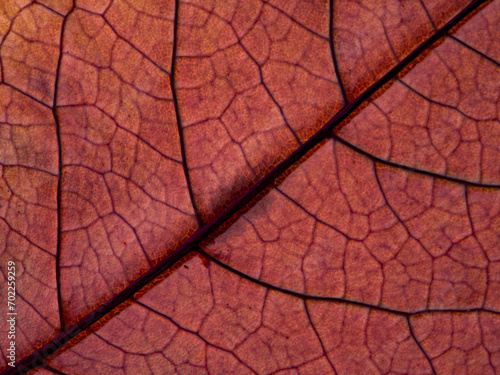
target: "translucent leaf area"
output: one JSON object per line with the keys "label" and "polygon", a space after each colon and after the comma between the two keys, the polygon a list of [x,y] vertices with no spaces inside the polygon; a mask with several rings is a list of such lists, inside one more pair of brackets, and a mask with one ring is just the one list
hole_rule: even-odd
{"label": "translucent leaf area", "polygon": [[0,324],[0,374],[76,375],[195,374],[447,374],[494,375],[500,370],[500,0],[328,0],[5,0],[0,3],[0,267],[3,278],[0,297],[0,316],[8,314],[7,263],[16,263],[16,365],[9,365],[9,324]]}

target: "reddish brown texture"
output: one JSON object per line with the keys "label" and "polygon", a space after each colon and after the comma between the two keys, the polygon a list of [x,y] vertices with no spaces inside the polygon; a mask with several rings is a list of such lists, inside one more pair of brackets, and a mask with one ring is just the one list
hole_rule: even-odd
{"label": "reddish brown texture", "polygon": [[59,50],[62,17],[37,4],[33,4],[22,9],[12,23],[11,28],[2,43],[0,50],[2,61],[3,81],[14,86],[32,97],[50,105],[53,103],[54,87]]}
{"label": "reddish brown texture", "polygon": [[385,312],[341,304],[314,301],[306,303],[310,308],[311,321],[316,328],[319,336],[337,374],[358,374],[362,373],[371,374],[387,373],[412,374],[426,374],[432,372],[429,364],[413,338],[405,317],[393,315]]}
{"label": "reddish brown texture", "polygon": [[498,63],[500,59],[500,37],[500,30],[497,26],[500,19],[500,3],[494,2],[487,7],[460,28],[454,35],[457,38],[478,51],[489,57]]}
{"label": "reddish brown texture", "polygon": [[[50,340],[56,350],[85,326],[88,312],[92,326],[29,373],[103,374],[226,373],[339,374],[362,373],[447,373],[488,374],[499,370],[498,310],[500,306],[500,191],[498,103],[498,0],[488,4],[434,43],[425,40],[464,8],[465,2],[421,1],[242,1],[57,1],[47,0],[34,3],[5,1],[0,6],[0,260],[17,262],[17,360]],[[352,113],[327,142],[318,130],[332,115],[331,128]],[[7,334],[2,330],[2,369],[6,369]],[[252,185],[282,160],[283,168]],[[407,67],[406,55],[413,61],[400,75],[389,69]],[[6,297],[2,292],[0,312],[5,315]],[[426,47],[411,53],[423,41]]]}
{"label": "reddish brown texture", "polygon": [[327,4],[323,2],[302,3],[278,2],[262,3],[258,1],[240,2],[215,1],[207,2],[180,3],[179,16],[176,73],[176,84],[181,122],[185,130],[186,156],[196,200],[205,221],[257,180],[277,162],[283,159],[322,125],[342,104],[328,42],[328,29]]}
{"label": "reddish brown texture", "polygon": [[[385,73],[418,44],[432,33],[433,27],[421,2],[417,0],[405,1],[390,0],[378,1],[363,0],[359,1],[341,0],[335,0],[332,29],[334,50],[337,57],[339,72],[349,100],[353,99],[360,94],[370,85]],[[443,21],[449,19],[449,14],[440,16]]]}
{"label": "reddish brown texture", "polygon": [[[54,122],[50,110],[35,102],[25,95],[5,85],[0,85],[0,156],[2,160],[0,167],[0,261],[6,266],[8,261],[14,261],[16,265],[17,296],[17,313],[23,317],[17,324],[19,355],[26,355],[34,349],[34,344],[40,341],[44,341],[60,329],[57,296],[56,269],[57,220],[57,144]],[[8,348],[7,327],[1,329],[0,344],[2,348]],[[2,312],[6,312],[7,302],[7,287],[1,295]],[[7,268],[2,268],[2,282],[7,286]],[[1,367],[5,367],[5,363],[3,358]]]}
{"label": "reddish brown texture", "polygon": [[72,8],[73,3],[72,0],[39,0],[38,3],[43,5],[47,7],[49,9],[64,16],[68,14]]}
{"label": "reddish brown texture", "polygon": [[424,5],[427,12],[435,27],[439,27],[443,25],[451,16],[455,14],[467,4],[467,0],[457,0],[453,1],[441,0],[421,0],[422,4]]}
{"label": "reddish brown texture", "polygon": [[411,324],[414,330],[416,338],[421,342],[422,347],[428,354],[437,372],[452,374],[496,374],[500,365],[500,347],[498,338],[500,334],[500,327],[498,315],[485,312],[465,313],[467,314],[447,313],[439,313],[423,315],[418,315],[411,319]]}
{"label": "reddish brown texture", "polygon": [[[498,64],[484,57],[452,38],[448,38],[430,53],[424,60],[365,109],[352,121],[338,132],[339,136],[370,154],[385,160],[459,179],[487,184],[498,184],[500,180],[499,149],[500,129],[497,112],[500,84],[500,70]],[[482,49],[495,55],[499,49],[495,35],[487,32],[485,23],[481,21],[485,14],[495,13],[496,2],[480,12],[471,21],[485,29]],[[465,35],[460,29],[457,35]]]}
{"label": "reddish brown texture", "polygon": [[125,39],[133,46],[148,57],[166,71],[170,72],[173,38],[174,2],[115,1],[110,2],[109,6],[105,7],[105,2],[97,1],[96,4],[102,9],[106,8],[104,17],[119,36]]}
{"label": "reddish brown texture", "polygon": [[343,374],[363,372],[369,374],[390,371],[397,373],[429,373],[429,365],[412,337],[405,317],[335,302],[306,300],[265,288],[240,277],[211,262],[206,266],[198,256],[187,262],[176,272],[100,329],[50,362],[51,366],[70,374],[101,373],[132,374],[137,373],[168,373],[185,372],[195,374],[216,373],[272,373],[282,370],[291,374]]}
{"label": "reddish brown texture", "polygon": [[28,374],[31,375],[53,375],[54,373],[54,372],[48,369],[44,368],[39,368],[32,370],[26,373]]}
{"label": "reddish brown texture", "polygon": [[496,189],[493,196],[486,191],[479,189],[471,189],[471,193],[468,197],[469,210],[470,218],[475,235],[482,249],[484,249],[489,262],[488,267],[488,273],[490,276],[488,280],[489,286],[485,299],[485,305],[496,312],[500,307],[500,248],[498,245],[500,237],[500,192]]}
{"label": "reddish brown texture", "polygon": [[[271,192],[224,233],[205,246],[208,252],[235,269],[272,285],[310,295],[334,297],[361,302],[401,311],[416,311],[430,309],[497,308],[496,296],[500,293],[497,283],[488,283],[488,279],[496,279],[495,265],[487,260],[494,260],[497,251],[495,243],[479,240],[483,237],[495,241],[495,234],[491,232],[480,236],[473,231],[482,222],[486,227],[497,226],[493,222],[498,220],[498,212],[493,208],[491,214],[480,210],[480,201],[485,200],[494,207],[500,204],[498,191],[476,188],[468,188],[462,185],[403,171],[373,162],[341,144],[330,141],[308,159],[275,190]],[[493,296],[485,301],[485,295]]]}
{"label": "reddish brown texture", "polygon": [[64,46],[60,72],[61,77],[58,95],[58,115],[62,149],[61,220],[62,225],[60,262],[61,272],[61,294],[65,322],[74,323],[94,305],[101,303],[129,283],[158,258],[179,245],[196,226],[182,166],[175,112],[169,78],[165,72],[134,47],[133,43],[118,36],[102,17],[82,10],[76,10],[67,17],[63,42]]}

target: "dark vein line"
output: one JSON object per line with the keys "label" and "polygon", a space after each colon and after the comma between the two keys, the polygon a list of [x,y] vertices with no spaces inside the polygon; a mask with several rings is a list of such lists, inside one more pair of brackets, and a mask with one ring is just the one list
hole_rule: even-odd
{"label": "dark vein line", "polygon": [[45,363],[42,367],[47,370],[56,374],[61,375],[67,375],[67,374],[50,366],[46,364]]}
{"label": "dark vein line", "polygon": [[336,57],[334,45],[333,24],[334,16],[333,18],[334,6],[334,0],[329,0],[329,38],[330,50],[335,73],[341,93],[345,105],[350,101],[348,101],[344,86],[341,78],[337,60]]}
{"label": "dark vein line", "polygon": [[174,20],[173,27],[173,41],[170,74],[170,84],[172,93],[174,108],[179,136],[180,150],[181,151],[182,165],[190,198],[192,206],[197,222],[199,228],[201,228],[204,224],[197,206],[192,188],[186,156],[183,128],[181,122],[180,115],[175,86],[175,59],[177,51],[176,51],[178,39],[178,22],[179,0],[175,0]]}
{"label": "dark vein line", "polygon": [[415,335],[410,321],[410,317],[407,317],[406,320],[410,334],[412,337],[414,341],[424,355],[429,364],[430,367],[433,374],[436,375],[437,373],[432,363],[431,359],[421,345],[421,343],[417,339]]}
{"label": "dark vein line", "polygon": [[356,152],[378,163],[408,171],[429,176],[430,177],[470,186],[485,188],[493,188],[500,189],[500,185],[479,183],[475,182],[468,181],[453,177],[441,175],[437,173],[416,168],[404,165],[381,159],[359,148],[336,135],[332,134],[332,138],[342,144],[352,149]]}
{"label": "dark vein line", "polygon": [[[472,234],[469,236],[473,236],[477,243],[484,256],[489,264],[493,263],[488,253],[484,248],[482,243],[477,235],[478,229],[477,231],[475,227],[471,215],[471,205],[470,207],[468,188],[464,186],[464,196],[465,206],[470,227]],[[491,281],[492,276],[488,266],[486,274],[486,278],[485,285],[487,286],[491,285]],[[482,299],[482,303],[484,307],[486,301],[489,290],[487,288]]]}
{"label": "dark vein line", "polygon": [[64,332],[65,328],[63,313],[61,291],[61,283],[60,266],[61,250],[62,220],[61,215],[62,211],[61,206],[61,196],[63,165],[62,152],[61,129],[59,119],[57,113],[57,108],[58,86],[63,55],[63,46],[64,32],[67,20],[70,14],[73,12],[74,4],[68,13],[63,19],[61,26],[59,50],[59,53],[55,75],[54,88],[54,94],[52,110],[53,115],[56,126],[56,132],[58,148],[58,167],[57,190],[57,233],[56,256],[56,273],[57,295],[60,325],[61,332]]}
{"label": "dark vein line", "polygon": [[41,2],[35,0],[34,2],[29,5],[36,4],[55,14],[56,14],[64,18],[65,16],[61,13],[57,11],[56,10],[51,8],[45,4],[44,4]]}
{"label": "dark vein line", "polygon": [[[1,165],[5,168],[18,168],[22,167],[24,169],[40,172],[47,174],[54,177],[57,177],[57,173],[41,168],[31,166],[23,164],[22,162],[16,162],[15,164],[11,163],[4,163]],[[10,124],[8,125],[15,126],[21,126],[23,125],[14,124]]]}
{"label": "dark vein line", "polygon": [[[134,301],[137,305],[163,318],[168,321],[177,328],[184,331],[189,333],[195,336],[204,342],[208,346],[213,347],[230,354],[234,356],[240,363],[254,373],[256,374],[258,373],[254,370],[246,363],[235,353],[227,349],[213,343],[204,337],[197,331],[192,330],[183,326],[179,323],[169,316],[159,311],[140,301]],[[109,342],[103,338],[97,333],[95,333],[96,335],[111,346],[122,349],[116,345]]]}
{"label": "dark vein line", "polygon": [[[3,37],[0,38],[0,49],[2,48],[6,40],[9,36],[9,35],[12,31],[13,26],[20,14],[26,9],[32,5],[30,2],[22,7],[13,15],[9,21],[8,29],[4,31]],[[0,83],[6,84],[5,80],[5,76],[3,66],[4,62],[2,58],[0,58]]]}
{"label": "dark vein line", "polygon": [[312,329],[314,332],[319,342],[323,352],[323,354],[327,361],[330,365],[336,375],[338,375],[339,374],[329,357],[327,351],[321,338],[315,326],[312,321],[309,311],[309,309],[307,306],[307,301],[304,300],[303,303],[305,312]]}
{"label": "dark vein line", "polygon": [[262,71],[261,65],[258,64],[255,59],[251,56],[243,45],[244,44],[240,44],[241,46],[250,57],[257,65],[259,72],[261,82],[264,89],[267,93],[275,105],[278,109],[284,122],[286,126],[293,136],[298,145],[300,145],[303,143],[298,136],[292,127],[289,123],[285,114],[282,107],[279,104],[273,95],[264,81]]}
{"label": "dark vein line", "polygon": [[445,108],[447,108],[459,113],[461,115],[466,118],[476,122],[485,121],[495,121],[496,117],[480,119],[475,118],[467,114],[458,108],[451,105],[440,102],[430,98],[426,96],[409,84],[404,81],[404,79],[399,79],[398,77],[398,82],[404,86],[409,90],[415,94],[431,104]]}
{"label": "dark vein line", "polygon": [[419,2],[421,6],[426,14],[429,21],[432,26],[434,30],[435,29],[437,28],[436,25],[433,20],[427,8],[422,0],[419,0]]}
{"label": "dark vein line", "polygon": [[333,225],[321,219],[315,214],[302,205],[283,191],[280,187],[276,187],[276,191],[292,204],[296,206],[300,209],[307,215],[312,218],[317,222],[331,229],[340,234],[349,240],[358,241],[354,238],[343,231],[339,229]]}
{"label": "dark vein line", "polygon": [[175,163],[182,164],[181,161],[165,154],[140,135],[141,132],[135,133],[119,122],[109,114],[99,107],[91,105],[78,105],[74,106],[66,105],[62,105],[58,108],[66,108],[70,107],[77,108],[87,108],[95,109],[102,113],[106,117],[116,125],[116,127],[129,134],[137,139],[146,145],[155,152],[159,154],[164,158],[169,160]]}
{"label": "dark vein line", "polygon": [[[386,193],[380,181],[379,174],[377,170],[377,165],[374,163],[372,163],[372,168],[374,176],[380,192],[385,203],[388,208],[403,227],[407,233],[408,237],[405,241],[404,246],[409,240],[411,238],[420,245],[423,250],[432,257],[427,248],[421,241],[418,237],[417,239],[408,226],[406,221],[402,220],[400,216],[392,205],[387,198]],[[434,265],[434,257],[431,266],[431,275],[430,279],[434,281],[436,271]],[[432,285],[431,283],[427,286],[429,287],[428,292],[426,298],[426,305],[428,309],[429,303],[429,296],[431,289]]]}
{"label": "dark vein line", "polygon": [[[23,292],[22,294],[16,291],[16,296],[17,296],[39,316],[41,320],[45,321],[52,329],[57,330],[57,326],[56,328],[47,318],[43,311],[41,311],[31,303],[30,299],[29,298],[31,297],[25,297],[25,295]],[[32,275],[32,274],[26,273],[34,279],[38,281],[40,281],[36,278]],[[46,284],[41,282],[43,286],[47,286]]]}
{"label": "dark vein line", "polygon": [[307,31],[309,33],[321,39],[326,40],[327,38],[319,33],[315,31],[299,21],[291,14],[286,13],[285,11],[272,3],[271,1],[267,0],[263,0],[263,4],[264,4],[275,10],[279,13],[290,19],[293,23]]}
{"label": "dark vein line", "polygon": [[[257,68],[259,72],[260,83],[268,95],[280,112],[280,113],[285,125],[293,136],[298,145],[302,144],[302,142],[296,133],[290,125],[286,117],[282,108],[269,89],[266,84],[263,77],[262,68],[261,64],[257,61],[246,47],[242,41],[233,25],[226,20],[222,17],[216,14],[211,14],[222,22],[227,24],[231,29],[237,38],[237,43],[243,50],[247,55],[253,62]],[[274,9],[282,13],[287,17],[291,19],[289,15],[288,15],[277,8],[275,8],[271,4],[265,3]],[[234,100],[234,97],[226,107],[223,112],[223,115],[229,109],[231,105]],[[229,137],[231,138],[234,143],[238,143],[241,146],[240,142],[238,142],[228,133]],[[246,92],[259,86],[253,86],[250,88],[243,91]],[[261,9],[257,18],[260,18],[262,13],[262,7]],[[251,171],[254,169],[248,164],[248,159],[246,161]],[[189,126],[196,124],[197,123],[191,123]],[[202,120],[198,123],[204,122],[206,120]],[[223,127],[227,128],[225,123]],[[243,154],[246,153],[242,150]],[[311,33],[315,32],[310,31]],[[210,117],[207,119],[211,119]],[[246,160],[246,154],[245,157]]]}
{"label": "dark vein line", "polygon": [[[188,215],[189,213],[178,208],[168,203],[166,203],[150,195],[144,187],[133,180],[129,180],[129,183],[146,195],[151,201],[159,203],[168,207],[174,210],[183,214]],[[85,169],[102,176],[103,174],[90,167],[83,165],[71,163],[66,163],[64,167],[72,167]],[[106,175],[114,175],[124,179],[128,178],[122,174],[117,172],[112,171],[110,172],[106,172]],[[112,199],[112,196],[108,189],[108,194]],[[87,202],[90,202],[87,198],[83,199]],[[95,223],[98,219],[91,222]],[[131,224],[126,221],[129,225]],[[116,210],[114,213],[116,214]]]}
{"label": "dark vein line", "polygon": [[[101,14],[97,14],[98,16],[102,16],[102,17],[104,21],[116,35],[134,50],[138,53],[145,59],[161,71],[166,74],[170,76],[169,72],[167,71],[161,66],[142,51],[134,44],[123,36],[122,35],[108,20],[106,17],[106,11],[103,17]],[[145,93],[148,95],[154,97],[150,93]],[[156,99],[165,100],[162,98],[157,98],[155,97]],[[94,14],[96,13],[90,12],[88,12]],[[135,89],[139,91],[138,89],[134,87]],[[174,29],[175,27],[175,22],[174,24]]]}
{"label": "dark vein line", "polygon": [[[35,97],[13,85],[7,82],[2,82],[3,85],[7,86],[21,94],[28,97],[29,99],[34,101],[47,108],[51,110],[52,110],[52,107],[48,104]],[[0,71],[0,76],[4,77],[3,76]]]}
{"label": "dark vein line", "polygon": [[[282,118],[286,126],[293,136],[298,145],[300,145],[303,143],[290,125],[286,117],[282,108],[277,101],[267,86],[264,80],[262,70],[261,64],[257,61],[247,49],[238,37],[238,42],[240,46],[248,56],[253,62],[257,68],[259,72],[259,76],[262,86],[266,92],[280,112]],[[232,25],[230,25],[235,35],[237,35],[236,31]],[[253,170],[253,169],[250,165],[250,169]]]}
{"label": "dark vein line", "polygon": [[[42,245],[37,244],[30,239],[26,237],[25,238],[25,234],[16,229],[12,227],[10,223],[8,222],[2,217],[1,219],[0,217],[1,222],[8,227],[9,231],[11,231],[15,233],[21,237],[31,245],[37,249],[43,252],[52,257],[54,257],[54,256],[53,252],[47,250],[42,247],[40,246]],[[12,190],[8,184],[10,190]]]}
{"label": "dark vein line", "polygon": [[192,251],[196,250],[197,244],[220,227],[223,223],[260,193],[285,171],[299,160],[310,150],[323,140],[329,137],[333,128],[338,125],[380,88],[392,79],[419,56],[423,52],[444,35],[454,26],[479,6],[487,0],[474,0],[428,39],[422,43],[382,77],[374,83],[354,100],[346,105],[326,123],[323,127],[254,185],[208,223],[199,228],[190,238],[168,256],[144,274],[135,280],[126,288],[108,300],[67,329],[57,335],[49,342],[22,359],[16,364],[16,368],[8,368],[0,375],[17,374],[22,374],[43,364],[43,359],[56,351],[81,332],[86,329],[105,316],[122,303],[130,299],[133,295]]}
{"label": "dark vein line", "polygon": [[226,264],[199,248],[195,250],[202,256],[208,259],[212,262],[232,273],[253,283],[257,284],[270,290],[272,290],[304,300],[312,300],[330,302],[349,305],[352,305],[373,310],[385,312],[395,315],[407,317],[417,315],[435,313],[464,313],[487,312],[500,315],[500,311],[495,311],[483,308],[446,309],[427,309],[414,311],[410,312],[397,310],[390,308],[353,300],[337,297],[311,295],[280,287],[252,277]]}
{"label": "dark vein line", "polygon": [[491,57],[480,51],[458,38],[453,35],[450,34],[449,37],[460,44],[466,48],[479,55],[485,59],[489,61],[498,67],[500,67],[500,63],[495,60]]}

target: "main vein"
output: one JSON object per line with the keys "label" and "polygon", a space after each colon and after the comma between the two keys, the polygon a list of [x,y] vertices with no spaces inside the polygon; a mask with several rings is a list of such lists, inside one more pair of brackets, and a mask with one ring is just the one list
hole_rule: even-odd
{"label": "main vein", "polygon": [[77,335],[101,319],[121,304],[133,297],[140,290],[191,252],[196,250],[198,244],[222,226],[229,218],[242,209],[286,171],[322,141],[330,137],[332,129],[343,121],[380,88],[392,79],[439,39],[468,15],[487,0],[474,0],[431,36],[417,47],[382,77],[375,82],[354,100],[348,103],[327,122],[324,126],[255,184],[213,219],[201,227],[184,243],[159,263],[135,280],[131,284],[70,327],[55,336],[52,340],[18,362],[15,367],[6,370],[1,374],[21,374],[41,365],[45,358],[56,351]]}

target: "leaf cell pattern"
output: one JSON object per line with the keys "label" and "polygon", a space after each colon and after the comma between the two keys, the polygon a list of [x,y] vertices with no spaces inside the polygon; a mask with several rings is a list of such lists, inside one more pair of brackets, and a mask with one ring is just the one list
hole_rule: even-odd
{"label": "leaf cell pattern", "polygon": [[[0,6],[0,262],[16,261],[17,295],[16,367],[8,366],[6,327],[0,335],[1,367],[5,374],[472,374],[496,374],[500,369],[500,126],[498,118],[500,87],[499,1],[390,0],[266,1],[179,0],[33,1],[6,0]],[[5,316],[8,297],[2,292],[0,312]]]}

